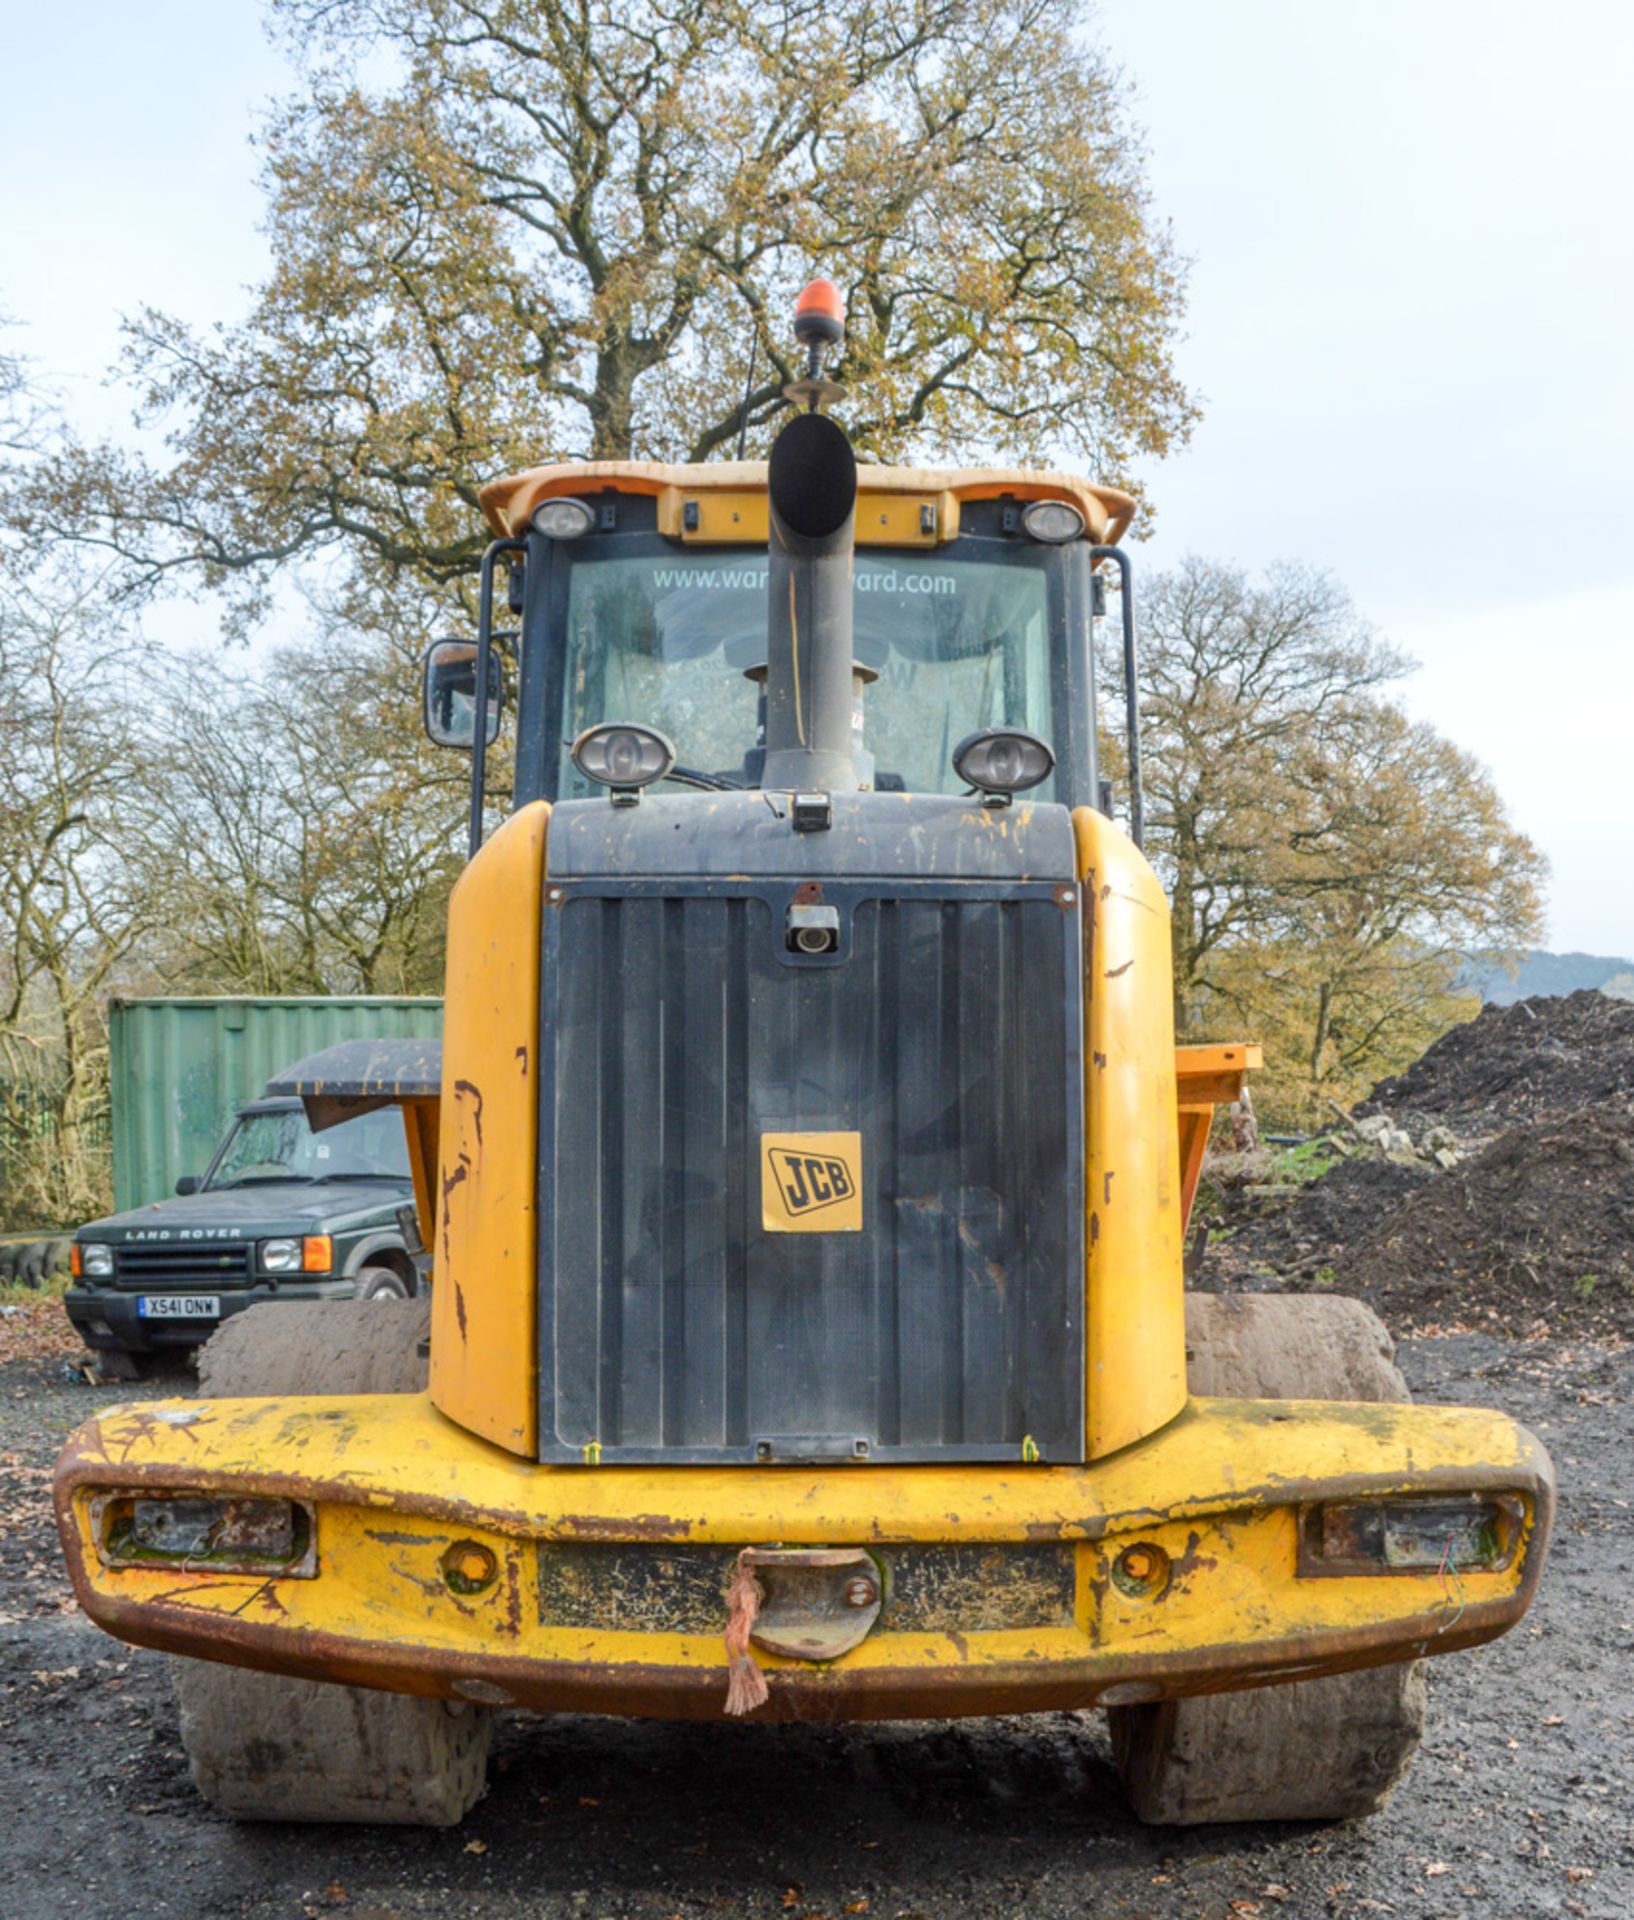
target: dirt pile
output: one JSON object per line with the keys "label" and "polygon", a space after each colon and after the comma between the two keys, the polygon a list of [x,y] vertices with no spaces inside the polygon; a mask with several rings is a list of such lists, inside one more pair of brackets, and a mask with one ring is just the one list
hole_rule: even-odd
{"label": "dirt pile", "polygon": [[1395,1329],[1457,1325],[1521,1336],[1540,1331],[1634,1335],[1634,1111],[1591,1108],[1514,1128],[1452,1171],[1433,1176],[1358,1239],[1334,1255],[1335,1285],[1370,1301]]}
{"label": "dirt pile", "polygon": [[1244,1218],[1208,1257],[1209,1264],[1250,1285],[1263,1284],[1268,1273],[1291,1280],[1307,1280],[1333,1269],[1349,1248],[1378,1227],[1409,1196],[1437,1177],[1434,1168],[1417,1161],[1362,1157],[1343,1161],[1309,1184],[1290,1205]]}
{"label": "dirt pile", "polygon": [[1476,1020],[1449,1032],[1403,1074],[1379,1083],[1349,1123],[1313,1146],[1349,1156],[1282,1205],[1227,1195],[1217,1245],[1210,1248],[1203,1286],[1333,1288],[1368,1299],[1398,1332],[1427,1327],[1472,1327],[1518,1336],[1545,1332],[1634,1338],[1634,1006],[1585,991],[1485,1009]]}
{"label": "dirt pile", "polygon": [[1634,1006],[1586,988],[1565,997],[1527,999],[1506,1007],[1487,1005],[1476,1019],[1449,1031],[1403,1074],[1380,1081],[1356,1110],[1360,1114],[1411,1112],[1456,1121],[1459,1133],[1492,1132],[1503,1126],[1634,1098]]}

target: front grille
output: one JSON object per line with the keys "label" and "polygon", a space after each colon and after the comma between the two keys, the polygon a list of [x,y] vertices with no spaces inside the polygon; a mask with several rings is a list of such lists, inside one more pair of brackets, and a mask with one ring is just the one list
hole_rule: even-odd
{"label": "front grille", "polygon": [[[786,957],[785,918],[794,888],[753,881],[633,885],[572,880],[545,914],[540,1222],[541,1457],[608,1461],[1071,1460],[1082,1458],[1082,1186],[1079,913],[1048,884],[827,883],[822,896],[842,917],[840,958],[806,966]],[[763,1135],[860,1135],[861,1231],[773,1232],[763,1226]]]}
{"label": "front grille", "polygon": [[244,1242],[202,1241],[127,1244],[114,1247],[115,1283],[122,1288],[194,1288],[244,1285],[250,1273],[250,1245]]}

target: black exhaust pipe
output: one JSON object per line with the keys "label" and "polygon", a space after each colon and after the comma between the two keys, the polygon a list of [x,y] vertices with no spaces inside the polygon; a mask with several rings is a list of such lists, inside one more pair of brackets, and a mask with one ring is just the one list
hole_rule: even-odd
{"label": "black exhaust pipe", "polygon": [[781,431],[771,450],[769,476],[769,611],[763,788],[784,791],[854,791],[859,783],[854,757],[853,552],[857,475],[856,459],[847,435],[831,418],[812,412],[795,416]]}

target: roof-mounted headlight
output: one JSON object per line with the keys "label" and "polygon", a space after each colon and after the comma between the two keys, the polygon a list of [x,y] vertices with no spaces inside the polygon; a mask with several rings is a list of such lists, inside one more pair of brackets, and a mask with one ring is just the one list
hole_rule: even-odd
{"label": "roof-mounted headlight", "polygon": [[603,723],[584,730],[575,738],[570,751],[574,766],[589,780],[611,788],[614,801],[629,804],[639,797],[639,789],[666,776],[675,764],[675,751],[670,741],[655,729],[627,723]]}
{"label": "roof-mounted headlight", "polygon": [[536,532],[557,540],[577,539],[590,531],[595,519],[593,511],[584,501],[571,497],[563,496],[546,500],[533,513],[531,522]]}
{"label": "roof-mounted headlight", "polygon": [[1052,750],[1044,741],[1019,729],[995,728],[971,734],[960,742],[953,755],[953,765],[959,776],[991,802],[1004,805],[1013,793],[1033,788],[1049,777],[1056,763]]}
{"label": "roof-mounted headlight", "polygon": [[1023,528],[1032,539],[1049,544],[1064,544],[1083,536],[1086,524],[1083,514],[1068,502],[1057,500],[1038,500],[1024,509],[1021,516]]}

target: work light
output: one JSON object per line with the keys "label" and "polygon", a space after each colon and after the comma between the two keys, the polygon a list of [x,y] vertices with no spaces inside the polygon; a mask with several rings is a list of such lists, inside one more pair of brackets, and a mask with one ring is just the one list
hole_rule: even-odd
{"label": "work light", "polygon": [[994,728],[973,733],[960,742],[953,755],[953,766],[960,777],[985,796],[1008,795],[1037,786],[1051,775],[1055,764],[1053,752],[1045,742],[1019,729]]}
{"label": "work light", "polygon": [[1028,535],[1038,541],[1050,544],[1063,544],[1079,538],[1085,531],[1085,520],[1080,511],[1069,503],[1057,500],[1041,500],[1033,503],[1023,510],[1021,517],[1023,526]]}
{"label": "work light", "polygon": [[537,532],[557,540],[575,539],[588,532],[594,523],[594,512],[585,502],[571,497],[557,497],[544,502],[534,512],[531,523]]}
{"label": "work light", "polygon": [[670,741],[655,729],[628,723],[603,723],[581,731],[570,748],[573,763],[587,779],[627,794],[667,775],[675,764],[675,751]]}

